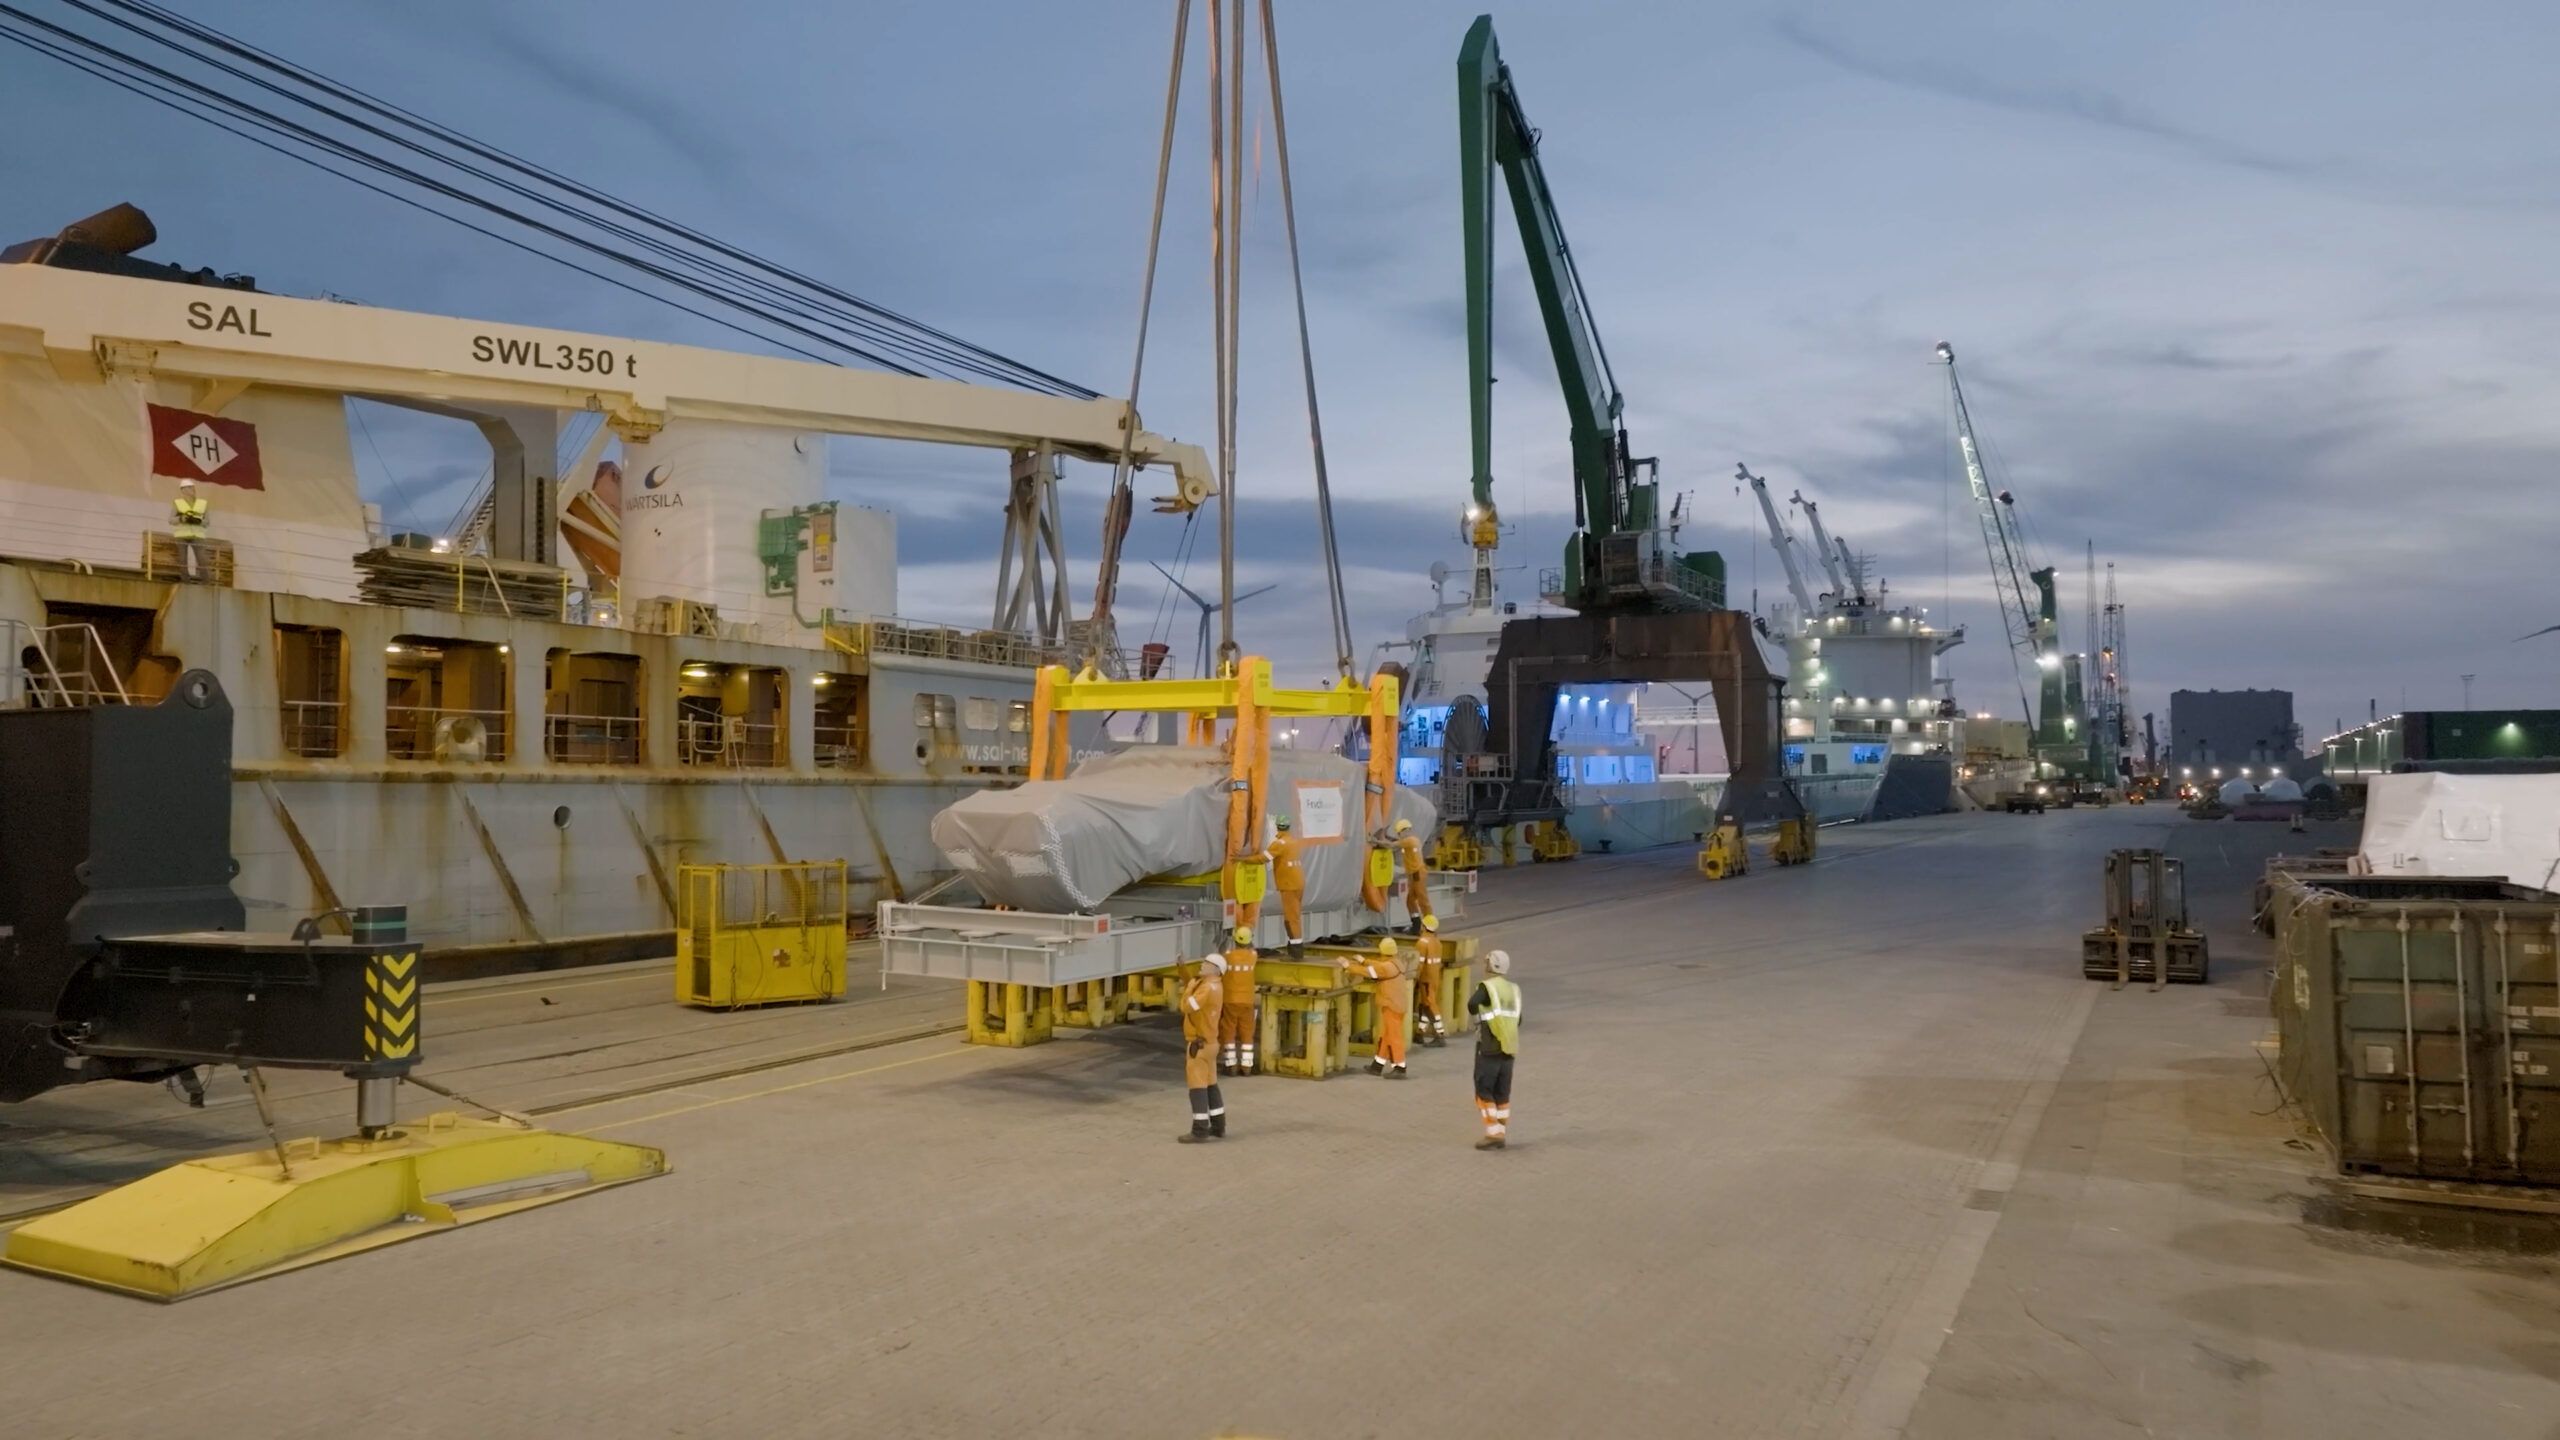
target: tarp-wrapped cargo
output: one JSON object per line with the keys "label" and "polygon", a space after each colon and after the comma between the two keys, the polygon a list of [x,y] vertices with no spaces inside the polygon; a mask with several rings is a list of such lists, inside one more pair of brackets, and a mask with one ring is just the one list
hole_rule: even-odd
{"label": "tarp-wrapped cargo", "polygon": [[[991,903],[1044,912],[1093,910],[1114,893],[1145,878],[1207,874],[1223,863],[1228,807],[1228,760],[1214,747],[1139,746],[1086,761],[1066,778],[971,795],[939,813],[931,836],[946,858]],[[1276,749],[1269,754],[1268,811],[1292,819],[1305,879],[1305,905],[1312,913],[1356,904],[1366,849],[1362,820],[1367,771],[1359,763],[1325,752]],[[1436,824],[1435,807],[1419,793],[1397,787],[1389,820],[1408,820],[1425,836]]]}
{"label": "tarp-wrapped cargo", "polygon": [[2376,875],[2449,876],[2500,876],[2517,885],[2546,889],[2560,878],[2560,774],[2473,775],[2421,772],[2374,776],[2370,781],[2360,852],[2361,869]]}

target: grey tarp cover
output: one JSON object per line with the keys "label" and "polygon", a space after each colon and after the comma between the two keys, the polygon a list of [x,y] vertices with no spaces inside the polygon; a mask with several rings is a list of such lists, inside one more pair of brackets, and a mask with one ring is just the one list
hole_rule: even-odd
{"label": "grey tarp cover", "polygon": [[[979,792],[944,809],[932,822],[931,838],[952,866],[968,878],[987,901],[1040,912],[1087,911],[1132,883],[1154,876],[1203,874],[1222,860],[1227,812],[1227,760],[1215,747],[1136,746],[1086,761],[1064,780],[1028,782],[1011,790]],[[1268,808],[1273,815],[1291,815],[1299,827],[1307,909],[1320,912],[1357,903],[1366,846],[1361,842],[1365,766],[1331,753],[1276,748],[1270,756]],[[1325,787],[1330,781],[1341,801],[1342,842],[1318,843],[1325,818],[1319,805],[1298,816],[1302,784]],[[1411,789],[1396,788],[1389,820],[1408,819],[1426,836],[1436,823],[1433,803]]]}

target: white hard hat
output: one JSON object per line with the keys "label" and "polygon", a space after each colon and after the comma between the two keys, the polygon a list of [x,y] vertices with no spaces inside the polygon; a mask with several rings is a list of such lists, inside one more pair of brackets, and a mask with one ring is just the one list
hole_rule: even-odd
{"label": "white hard hat", "polygon": [[1507,976],[1510,968],[1510,958],[1506,951],[1497,949],[1488,953],[1485,958],[1486,968],[1490,974],[1498,976]]}
{"label": "white hard hat", "polygon": [[1223,973],[1227,967],[1223,956],[1212,951],[1202,957],[1200,963],[1203,969],[1209,971]]}

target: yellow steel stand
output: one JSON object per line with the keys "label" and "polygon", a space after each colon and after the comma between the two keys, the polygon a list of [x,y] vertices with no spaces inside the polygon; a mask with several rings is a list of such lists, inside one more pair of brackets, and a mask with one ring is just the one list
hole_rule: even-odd
{"label": "yellow steel stand", "polygon": [[1574,839],[1561,820],[1531,822],[1528,828],[1528,839],[1535,862],[1552,862],[1569,860],[1581,854],[1579,842]]}
{"label": "yellow steel stand", "polygon": [[967,1040],[975,1044],[1020,1047],[1049,1041],[1056,1021],[1055,991],[1040,987],[975,980],[967,982]]}
{"label": "yellow steel stand", "polygon": [[1739,823],[1728,821],[1716,826],[1699,854],[1697,862],[1699,872],[1708,880],[1718,880],[1748,873],[1748,851]]}
{"label": "yellow steel stand", "polygon": [[1179,976],[1173,968],[1140,972],[1121,977],[1125,987],[1123,997],[1127,1011],[1133,1016],[1138,1012],[1171,1009],[1176,1002],[1179,986]]}
{"label": "yellow steel stand", "polygon": [[1472,935],[1444,934],[1440,937],[1443,950],[1442,972],[1437,991],[1431,998],[1448,1034],[1462,1035],[1472,1031],[1472,1022],[1466,1011],[1466,1002],[1474,987],[1473,974],[1474,964],[1480,949],[1478,938]]}
{"label": "yellow steel stand", "polygon": [[[1339,972],[1320,966],[1332,977],[1317,985],[1257,983],[1260,1005],[1258,1070],[1294,1078],[1322,1079],[1349,1067],[1352,991]],[[1257,973],[1271,962],[1267,959],[1257,966]]]}
{"label": "yellow steel stand", "polygon": [[185,1162],[61,1211],[30,1221],[10,1234],[2,1261],[19,1268],[167,1302],[224,1286],[493,1218],[669,1172],[663,1151],[444,1113],[367,1138],[298,1141],[276,1148]]}
{"label": "yellow steel stand", "polygon": [[1486,850],[1483,844],[1462,825],[1450,823],[1443,825],[1431,848],[1430,862],[1433,869],[1456,871],[1481,869],[1486,859]]}
{"label": "yellow steel stand", "polygon": [[1780,821],[1770,856],[1777,865],[1790,866],[1811,863],[1816,851],[1816,827],[1812,817],[1806,816]]}
{"label": "yellow steel stand", "polygon": [[1441,985],[1434,1002],[1448,1034],[1465,1035],[1474,1028],[1465,1004],[1474,987],[1472,959],[1444,961]]}
{"label": "yellow steel stand", "polygon": [[1132,977],[1115,977],[1059,987],[1052,992],[1054,1024],[1060,1027],[1087,1029],[1101,1029],[1130,1019],[1133,998]]}

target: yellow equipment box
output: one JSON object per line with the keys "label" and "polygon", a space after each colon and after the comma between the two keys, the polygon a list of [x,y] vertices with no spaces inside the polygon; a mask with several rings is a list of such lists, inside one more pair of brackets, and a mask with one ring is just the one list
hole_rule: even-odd
{"label": "yellow equipment box", "polygon": [[681,866],[676,985],[679,1002],[717,1009],[832,999],[843,995],[848,941],[845,861],[830,861],[767,865]]}

